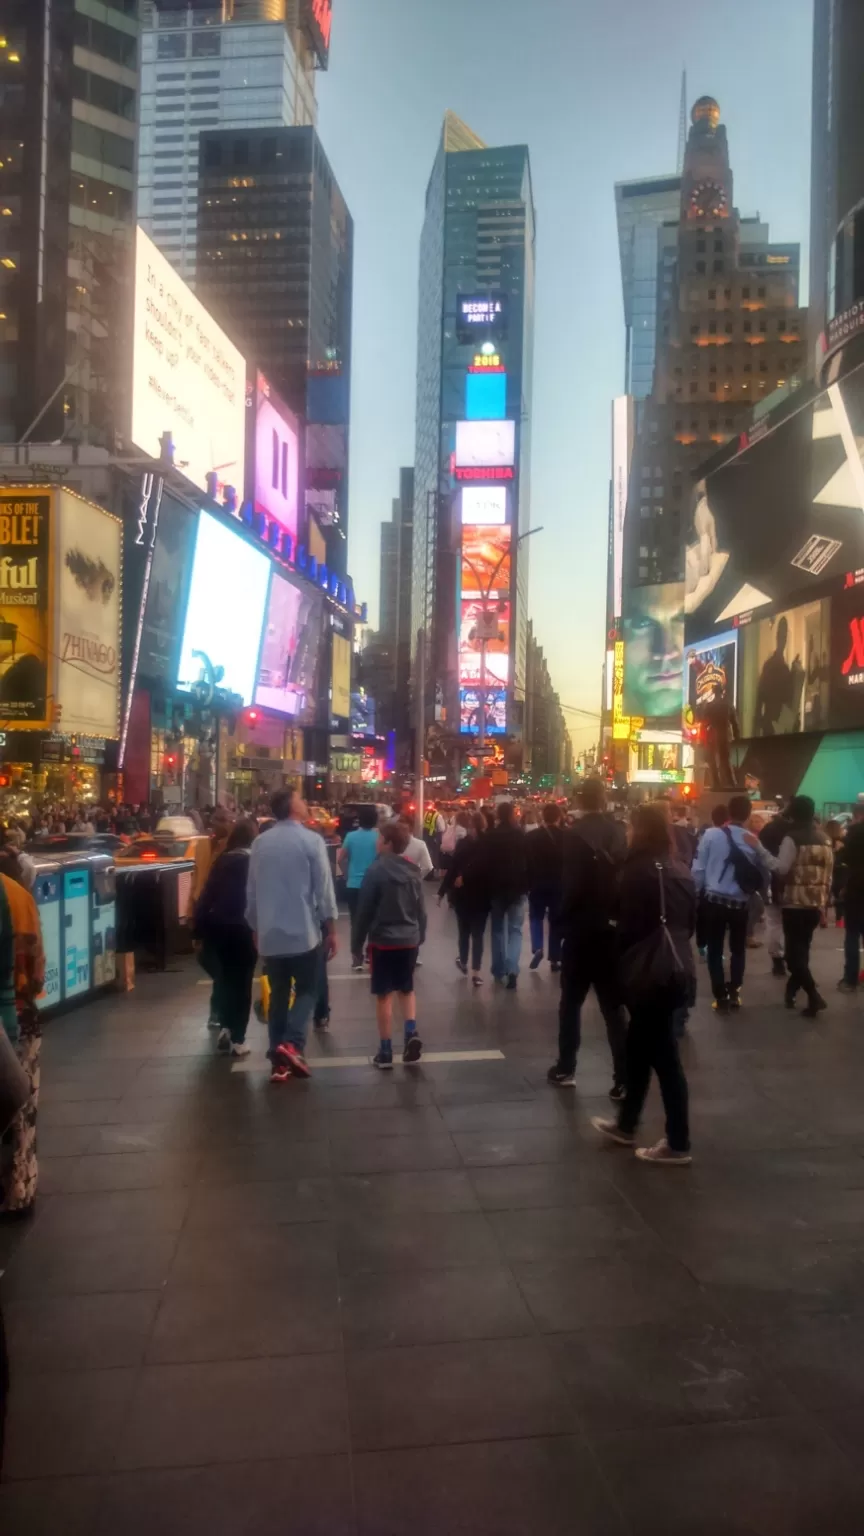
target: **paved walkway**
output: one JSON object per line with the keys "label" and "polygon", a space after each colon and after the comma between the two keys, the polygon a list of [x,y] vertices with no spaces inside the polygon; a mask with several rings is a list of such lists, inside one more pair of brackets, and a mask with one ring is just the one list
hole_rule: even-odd
{"label": "paved walkway", "polygon": [[[517,994],[471,990],[454,968],[451,919],[435,912],[420,983],[422,1033],[430,1048],[460,1057],[384,1077],[333,1058],[364,1056],[371,1043],[368,984],[348,975],[344,952],[333,965],[333,1032],[317,1046],[331,1063],[309,1085],[268,1086],[258,1025],[250,1071],[216,1058],[203,1023],[207,996],[194,971],[141,979],[133,996],[107,1000],[49,1026],[40,1132],[44,1175],[37,1217],[27,1232],[3,1233],[0,1260],[15,1379],[0,1530],[12,1536],[458,1536],[859,1536],[864,1529],[864,1017],[861,1002],[832,992],[840,961],[835,933],[821,935],[817,963],[832,1009],[815,1024],[784,1012],[763,950],[751,956],[745,1012],[718,1022],[701,1002],[687,1048],[696,1162],[690,1171],[643,1168],[625,1151],[597,1145],[588,1118],[608,1105],[609,1067],[592,1007],[578,1093],[551,1090],[544,1081],[554,1030],[554,979],[524,974]],[[652,1096],[647,1133],[659,1134],[658,1104]]]}

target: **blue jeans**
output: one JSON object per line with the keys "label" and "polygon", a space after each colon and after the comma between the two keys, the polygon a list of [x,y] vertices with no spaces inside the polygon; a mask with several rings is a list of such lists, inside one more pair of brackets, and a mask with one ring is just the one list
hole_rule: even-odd
{"label": "blue jeans", "polygon": [[860,947],[862,934],[860,926],[853,921],[848,912],[845,919],[844,952],[844,981],[850,985],[858,985],[860,970]]}
{"label": "blue jeans", "polygon": [[492,957],[491,968],[493,977],[503,979],[509,975],[518,976],[521,951],[525,908],[524,897],[512,903],[493,900],[491,907],[491,945]]}
{"label": "blue jeans", "polygon": [[534,954],[544,954],[544,920],[548,914],[549,930],[548,960],[552,963],[560,963],[561,958],[562,940],[560,921],[561,894],[558,887],[537,887],[529,893],[529,913],[531,948]]}
{"label": "blue jeans", "polygon": [[[269,1029],[269,1053],[272,1061],[276,1047],[283,1043],[294,1045],[300,1053],[304,1053],[309,1020],[315,1006],[319,983],[319,967],[320,945],[313,950],[294,956],[267,957],[265,963],[271,990],[268,1025]],[[292,980],[295,987],[294,1006],[289,1009]]]}

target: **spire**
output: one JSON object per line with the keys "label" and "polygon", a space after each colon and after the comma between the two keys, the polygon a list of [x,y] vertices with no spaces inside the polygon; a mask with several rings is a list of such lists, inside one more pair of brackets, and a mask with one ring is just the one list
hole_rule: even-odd
{"label": "spire", "polygon": [[687,135],[687,76],[686,67],[682,71],[682,79],[678,137],[678,146],[677,169],[679,175],[683,172]]}
{"label": "spire", "polygon": [[443,130],[444,151],[448,153],[486,149],[487,145],[460,119],[453,112],[448,110],[445,114]]}

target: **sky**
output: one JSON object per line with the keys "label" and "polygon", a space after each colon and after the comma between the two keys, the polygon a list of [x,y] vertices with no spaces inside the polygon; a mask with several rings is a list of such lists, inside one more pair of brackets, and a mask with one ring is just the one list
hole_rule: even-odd
{"label": "sky", "polygon": [[[413,465],[418,263],[426,187],[448,107],[489,144],[526,143],[530,149],[537,220],[537,289],[532,437],[532,524],[545,530],[530,541],[529,611],[563,705],[599,713],[604,642],[611,402],[623,387],[624,331],[614,198],[615,181],[675,172],[682,68],[687,68],[689,105],[702,93],[717,97],[729,139],[736,205],[743,214],[761,213],[777,242],[802,242],[805,276],[809,225],[812,0],[335,0],[329,73],[319,77],[319,134],[355,224],[349,566],[358,596],[378,618],[379,524],[390,517],[401,465]],[[596,742],[600,723],[566,713],[577,750]]]}

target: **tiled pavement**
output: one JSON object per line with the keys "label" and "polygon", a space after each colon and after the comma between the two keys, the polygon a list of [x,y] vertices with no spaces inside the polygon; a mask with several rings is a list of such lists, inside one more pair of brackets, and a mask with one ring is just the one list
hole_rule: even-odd
{"label": "tiled pavement", "polygon": [[[311,1084],[270,1089],[256,1055],[249,1071],[231,1071],[202,1027],[207,995],[194,971],[140,979],[137,990],[56,1021],[47,1032],[41,1129],[43,1184],[33,1226],[0,1238],[15,1383],[0,1516],[2,1536],[468,1536],[859,1536],[864,1529],[864,1063],[862,1002],[834,995],[837,935],[820,935],[818,961],[832,1007],[816,1024],[785,1013],[762,950],[751,956],[745,1012],[718,1022],[701,1001],[687,1048],[696,1162],[689,1172],[642,1168],[624,1151],[596,1145],[587,1120],[607,1104],[608,1064],[592,1006],[578,1093],[554,1091],[543,1082],[554,1033],[555,984],[546,972],[523,976],[517,995],[471,991],[453,967],[450,920],[435,912],[420,982],[422,1032],[430,1046],[448,1051],[501,1050],[503,1060],[450,1062],[380,1077],[364,1066],[322,1069]],[[347,974],[344,954],[333,965],[334,1028],[318,1050],[356,1057],[371,1043],[368,986]],[[652,1096],[647,1133],[659,1133],[659,1106]]]}

